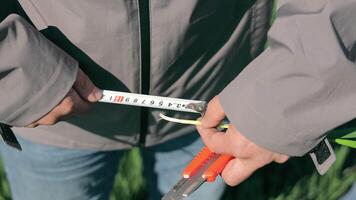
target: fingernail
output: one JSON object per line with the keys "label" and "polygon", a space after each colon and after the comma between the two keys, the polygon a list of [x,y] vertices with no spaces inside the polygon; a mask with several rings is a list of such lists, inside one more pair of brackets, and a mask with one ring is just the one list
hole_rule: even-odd
{"label": "fingernail", "polygon": [[100,100],[102,97],[102,91],[100,89],[96,88],[95,87],[94,96],[96,100]]}

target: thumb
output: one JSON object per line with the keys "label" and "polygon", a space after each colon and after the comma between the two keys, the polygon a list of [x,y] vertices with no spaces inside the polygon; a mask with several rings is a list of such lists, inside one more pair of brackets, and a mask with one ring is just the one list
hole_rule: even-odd
{"label": "thumb", "polygon": [[215,96],[208,104],[207,109],[202,119],[201,120],[202,126],[208,128],[215,128],[218,124],[222,123],[221,122],[225,117],[225,113],[220,103],[218,96]]}
{"label": "thumb", "polygon": [[87,101],[91,102],[95,102],[101,99],[102,95],[102,91],[96,87],[85,73],[80,69],[79,68],[76,80],[73,86],[73,87],[82,98]]}

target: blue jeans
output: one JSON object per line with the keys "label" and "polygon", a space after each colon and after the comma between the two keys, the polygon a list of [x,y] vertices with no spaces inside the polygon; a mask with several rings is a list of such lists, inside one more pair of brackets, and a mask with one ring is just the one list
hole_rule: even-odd
{"label": "blue jeans", "polygon": [[[95,151],[89,150],[67,149],[38,144],[19,138],[24,151],[20,152],[4,145],[0,143],[0,149],[14,200],[99,200],[108,199],[110,193],[112,189],[115,175],[120,158],[123,154],[123,151]],[[162,194],[166,193],[180,178],[182,170],[202,147],[203,145],[200,139],[195,135],[189,135],[149,148],[145,148],[141,149],[144,160],[144,173],[148,183],[149,199],[155,200],[161,198]],[[190,197],[190,199],[195,199],[216,200],[220,198],[224,190],[224,185],[220,177],[217,182],[205,184]]]}

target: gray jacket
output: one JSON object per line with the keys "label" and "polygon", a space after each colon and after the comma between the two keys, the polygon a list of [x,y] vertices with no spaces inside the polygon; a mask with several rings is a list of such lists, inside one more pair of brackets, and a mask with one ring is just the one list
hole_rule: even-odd
{"label": "gray jacket", "polygon": [[[220,98],[230,120],[247,138],[262,146],[275,151],[291,155],[303,155],[316,145],[323,137],[325,132],[354,118],[353,102],[356,98],[356,74],[354,62],[354,42],[356,38],[355,1],[297,0],[284,1],[279,10],[278,17],[270,33],[269,48],[250,64],[248,63],[261,52],[269,22],[271,1],[265,0],[250,1],[156,0],[146,1],[88,0],[18,0],[35,28],[18,15],[10,15],[0,25],[0,87],[2,91],[0,101],[0,121],[15,126],[14,131],[19,135],[40,143],[72,148],[118,149],[128,147],[140,142],[145,145],[153,145],[178,136],[194,132],[194,127],[184,126],[158,121],[157,110],[96,103],[92,110],[84,115],[71,116],[53,126],[40,126],[34,129],[20,128],[44,115],[64,97],[73,83],[79,65],[100,88],[182,98],[208,100],[220,93]],[[185,118],[198,117],[182,113],[166,112],[171,116]]]}

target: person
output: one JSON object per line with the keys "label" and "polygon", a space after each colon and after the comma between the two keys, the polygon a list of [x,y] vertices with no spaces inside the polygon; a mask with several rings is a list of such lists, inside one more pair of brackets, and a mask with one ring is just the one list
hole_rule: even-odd
{"label": "person", "polygon": [[[254,2],[234,1],[152,1],[145,0],[133,1],[89,1],[25,0],[13,1],[3,0],[0,7],[3,19],[0,25],[0,87],[2,91],[0,101],[0,122],[11,127],[23,149],[19,152],[2,144],[0,149],[14,200],[81,199],[107,199],[111,190],[119,161],[125,149],[139,145],[143,156],[144,174],[147,179],[149,199],[160,199],[179,179],[184,168],[203,146],[194,126],[183,126],[165,122],[158,119],[158,110],[100,103],[96,103],[101,97],[102,89],[208,101],[226,86],[243,68],[250,60],[263,50],[271,12],[271,1],[263,0]],[[206,184],[192,194],[191,199],[219,199],[224,191],[224,185],[221,179],[213,184]],[[200,116],[168,111],[168,116],[194,118]]]}
{"label": "person", "polygon": [[[2,147],[2,152],[14,199],[106,199],[112,185],[113,169],[123,149],[139,144],[143,146],[155,146],[143,149],[144,158],[151,158],[145,167],[153,166],[148,177],[158,184],[151,184],[151,198],[156,199],[169,189],[171,179],[177,180],[181,170],[203,144],[194,137],[194,128],[158,121],[157,110],[136,108],[95,103],[100,97],[100,88],[140,93],[210,101],[206,113],[202,119],[202,126],[197,128],[205,144],[214,152],[231,154],[236,158],[229,162],[222,174],[224,181],[230,185],[236,185],[245,179],[257,169],[273,161],[283,163],[291,156],[301,156],[313,149],[324,137],[327,131],[354,118],[354,50],[354,1],[296,0],[280,2],[278,17],[270,32],[269,48],[249,64],[263,49],[269,24],[271,1],[264,0],[250,1],[128,1],[92,1],[18,0],[27,17],[27,21],[18,15],[10,15],[0,24],[0,72],[2,92],[0,122],[14,126],[13,131],[18,135],[23,148],[22,154]],[[218,199],[223,187],[218,183],[202,189],[205,198],[196,193],[194,199]],[[225,135],[214,128],[226,115],[231,123]],[[181,113],[168,112],[172,117],[190,117]],[[70,114],[85,111],[82,115]]]}

